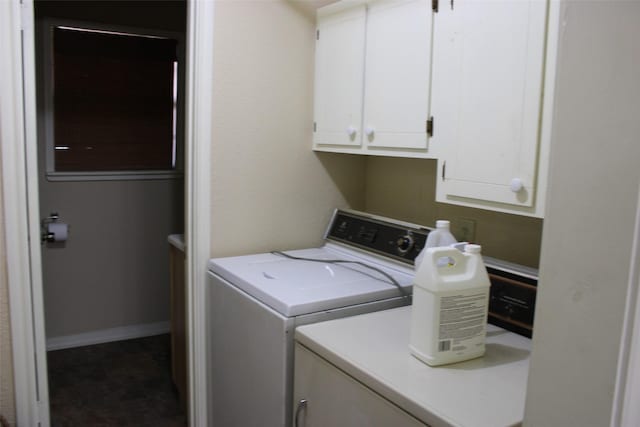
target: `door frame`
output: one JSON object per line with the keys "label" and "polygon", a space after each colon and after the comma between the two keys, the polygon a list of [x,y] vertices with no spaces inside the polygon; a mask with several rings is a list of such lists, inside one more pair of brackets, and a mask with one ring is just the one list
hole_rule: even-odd
{"label": "door frame", "polygon": [[640,184],[637,204],[630,261],[629,278],[627,289],[627,296],[622,329],[616,380],[614,391],[613,404],[610,427],[630,427],[640,425],[640,410],[636,403],[640,398]]}
{"label": "door frame", "polygon": [[210,257],[211,239],[210,233],[211,223],[211,160],[211,146],[213,139],[213,100],[214,96],[213,65],[214,12],[216,2],[207,0],[187,0],[187,39],[186,43],[187,55],[185,140],[186,214],[185,242],[186,252],[187,314],[188,356],[189,426],[204,427],[208,425],[207,416],[208,392],[206,382],[206,341],[205,320],[206,316],[205,289],[207,281],[207,264]]}
{"label": "door frame", "polygon": [[[50,426],[42,279],[38,187],[35,65],[33,0],[0,1],[0,90],[5,96],[0,97],[0,146],[2,161],[2,192],[6,250],[6,268],[9,294],[16,409],[16,418],[19,424],[46,427]],[[210,253],[210,146],[212,139],[213,59],[214,1],[187,0],[187,58],[185,148],[185,219],[189,396],[189,418],[191,426],[207,426],[207,400],[206,376],[196,374],[206,372],[205,307],[206,266]]]}
{"label": "door frame", "polygon": [[35,99],[35,73],[33,0],[22,1],[12,0],[0,4],[0,93],[11,95],[0,97],[0,139],[2,154],[2,179],[6,258],[6,271],[8,283],[12,341],[16,419],[20,425],[49,425],[48,388],[46,370],[46,348],[44,326],[37,184],[37,153]]}

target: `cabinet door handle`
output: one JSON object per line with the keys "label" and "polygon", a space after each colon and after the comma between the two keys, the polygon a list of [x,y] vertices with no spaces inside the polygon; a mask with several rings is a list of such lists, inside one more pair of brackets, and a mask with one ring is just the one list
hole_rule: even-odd
{"label": "cabinet door handle", "polygon": [[375,128],[368,126],[369,127],[365,127],[365,134],[369,137],[373,137],[373,136],[375,132]]}
{"label": "cabinet door handle", "polygon": [[300,399],[297,406],[295,414],[295,427],[300,427],[299,418],[300,414],[307,406],[307,400],[305,399]]}

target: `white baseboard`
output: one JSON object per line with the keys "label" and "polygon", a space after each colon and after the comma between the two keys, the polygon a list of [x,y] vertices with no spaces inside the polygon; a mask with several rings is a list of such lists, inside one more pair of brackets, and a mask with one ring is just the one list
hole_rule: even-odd
{"label": "white baseboard", "polygon": [[170,324],[168,321],[160,322],[134,325],[98,330],[84,333],[48,338],[47,341],[47,351],[78,347],[109,342],[137,338],[162,334],[170,332]]}

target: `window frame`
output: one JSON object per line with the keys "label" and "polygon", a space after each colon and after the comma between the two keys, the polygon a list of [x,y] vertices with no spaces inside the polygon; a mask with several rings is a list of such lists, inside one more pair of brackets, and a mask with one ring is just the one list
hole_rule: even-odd
{"label": "window frame", "polygon": [[[45,176],[48,181],[98,181],[121,180],[161,180],[182,178],[184,174],[184,152],[185,78],[185,51],[184,34],[173,31],[144,28],[57,18],[47,18],[42,21],[43,73],[43,107],[45,166]],[[53,29],[60,26],[71,27],[89,30],[128,34],[135,36],[145,36],[172,39],[177,42],[178,69],[177,76],[178,89],[177,94],[176,117],[175,168],[164,170],[127,170],[63,172],[55,170],[54,102],[53,97],[54,80],[53,57]]]}

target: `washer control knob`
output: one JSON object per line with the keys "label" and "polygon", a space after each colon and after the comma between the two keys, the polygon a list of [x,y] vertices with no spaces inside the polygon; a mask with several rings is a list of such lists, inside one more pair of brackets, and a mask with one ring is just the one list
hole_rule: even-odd
{"label": "washer control knob", "polygon": [[409,252],[414,246],[414,239],[412,235],[408,233],[403,236],[399,237],[396,242],[397,250],[399,254],[403,255]]}

